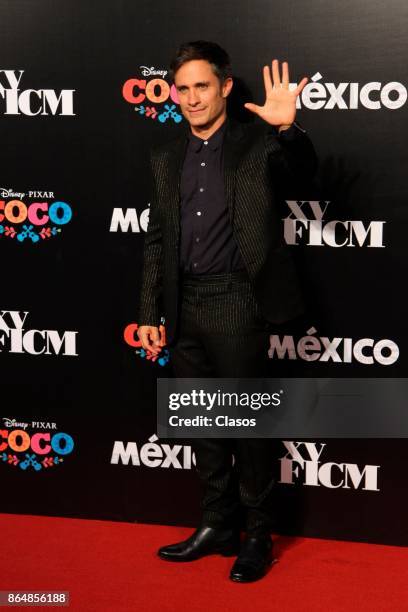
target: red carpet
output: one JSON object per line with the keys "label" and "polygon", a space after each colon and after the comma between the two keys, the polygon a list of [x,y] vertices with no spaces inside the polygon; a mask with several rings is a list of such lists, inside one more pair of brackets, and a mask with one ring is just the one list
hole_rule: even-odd
{"label": "red carpet", "polygon": [[[192,529],[111,522],[0,514],[1,539],[0,590],[70,590],[71,604],[68,609],[77,611],[204,612],[253,612],[257,611],[302,612],[368,611],[373,612],[408,611],[408,552],[406,548],[301,538],[275,537],[276,551],[279,560],[264,579],[253,584],[235,584],[228,580],[229,569],[234,559],[212,556],[191,563],[175,564],[159,560],[154,553],[158,547],[184,538],[191,533]],[[16,609],[50,610],[55,608],[38,607],[34,608],[21,607]]]}

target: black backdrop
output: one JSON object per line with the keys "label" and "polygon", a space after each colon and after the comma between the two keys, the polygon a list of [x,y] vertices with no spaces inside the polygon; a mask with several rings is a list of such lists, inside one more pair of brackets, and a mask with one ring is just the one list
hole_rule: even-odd
{"label": "black backdrop", "polygon": [[[342,3],[311,1],[208,2],[202,6],[180,2],[90,2],[1,0],[0,133],[0,240],[3,269],[0,332],[0,351],[2,403],[0,469],[3,492],[0,511],[191,525],[198,517],[198,487],[189,461],[189,446],[171,449],[155,437],[155,378],[170,375],[171,364],[151,363],[133,340],[149,194],[146,177],[149,146],[171,137],[179,129],[177,105],[169,96],[168,61],[181,41],[204,38],[220,42],[231,54],[237,84],[255,101],[263,100],[262,66],[275,57],[289,61],[292,83],[307,75],[311,80],[301,97],[298,119],[309,132],[320,158],[320,171],[311,193],[291,195],[283,202],[282,227],[297,256],[310,308],[303,320],[276,330],[271,339],[271,375],[310,376],[404,377],[406,369],[408,336],[404,284],[408,263],[406,252],[407,189],[406,182],[406,41],[408,6],[401,0],[386,3],[349,0]],[[399,544],[407,544],[406,442],[396,439],[277,441],[277,530],[288,533]],[[280,348],[293,341],[297,359]],[[290,450],[298,461],[289,466]]]}

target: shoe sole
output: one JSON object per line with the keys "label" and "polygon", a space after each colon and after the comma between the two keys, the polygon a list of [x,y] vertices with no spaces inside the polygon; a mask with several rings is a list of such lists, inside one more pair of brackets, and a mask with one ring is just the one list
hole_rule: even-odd
{"label": "shoe sole", "polygon": [[159,558],[163,560],[174,562],[185,562],[194,561],[206,556],[217,554],[226,557],[237,556],[239,553],[239,545],[231,547],[221,547],[199,555],[186,558],[174,556],[168,556],[157,553]]}

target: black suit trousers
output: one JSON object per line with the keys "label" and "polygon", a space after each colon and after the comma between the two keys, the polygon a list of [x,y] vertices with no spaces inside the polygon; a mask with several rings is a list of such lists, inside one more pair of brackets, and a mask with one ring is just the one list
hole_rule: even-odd
{"label": "black suit trousers", "polygon": [[[206,378],[241,378],[261,378],[268,375],[268,365],[269,325],[262,316],[250,283],[244,272],[187,278],[183,280],[177,340],[169,348],[175,376],[179,377]],[[202,524],[216,527],[235,526],[243,526],[249,535],[268,535],[274,527],[274,510],[273,497],[275,480],[274,471],[277,442],[271,439],[214,439],[192,439],[191,444],[196,456],[196,466],[203,490],[202,503]]]}

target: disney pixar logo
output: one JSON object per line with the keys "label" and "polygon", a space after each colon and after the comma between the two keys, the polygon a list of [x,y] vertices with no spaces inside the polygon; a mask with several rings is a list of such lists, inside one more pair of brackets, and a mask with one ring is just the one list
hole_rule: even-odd
{"label": "disney pixar logo", "polygon": [[[67,202],[55,200],[53,191],[30,191],[26,194],[0,187],[0,236],[17,240],[21,243],[27,240],[33,243],[40,243],[61,233],[62,227],[70,222],[72,217],[72,208]],[[27,200],[35,200],[28,203]]]}
{"label": "disney pixar logo", "polygon": [[140,68],[142,78],[134,77],[127,80],[124,84],[122,90],[123,98],[129,103],[134,105],[134,109],[140,117],[156,120],[161,123],[165,123],[169,120],[179,124],[183,119],[182,115],[178,112],[178,106],[179,102],[177,92],[174,84],[170,86],[164,77],[168,74],[166,70],[158,70],[153,67],[142,66]]}
{"label": "disney pixar logo", "polygon": [[37,472],[57,466],[64,462],[66,456],[72,453],[74,446],[73,437],[64,432],[58,432],[56,423],[45,421],[17,421],[16,419],[3,417],[0,426],[0,462],[19,468],[24,471],[32,469]]}

